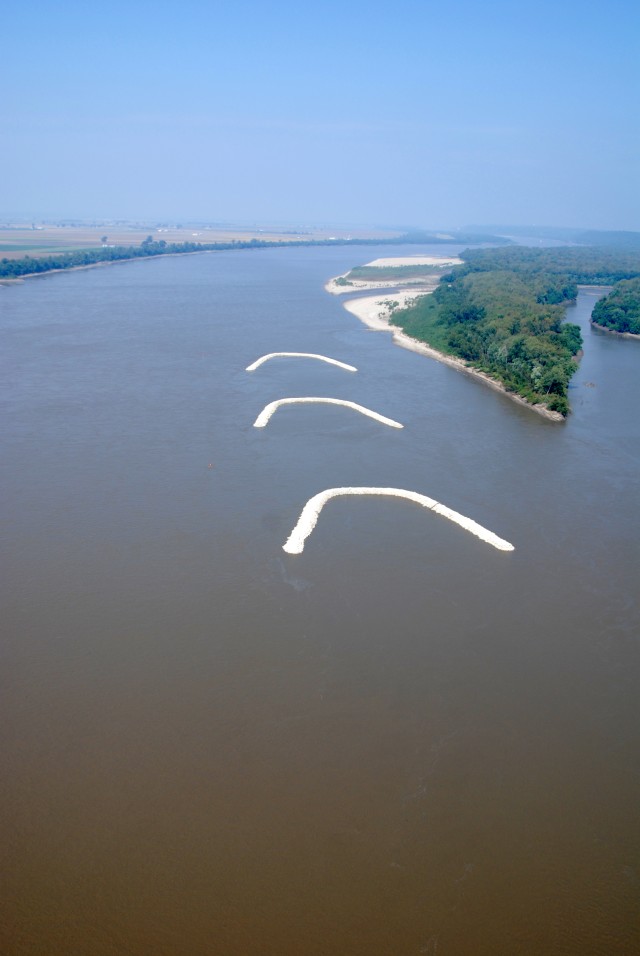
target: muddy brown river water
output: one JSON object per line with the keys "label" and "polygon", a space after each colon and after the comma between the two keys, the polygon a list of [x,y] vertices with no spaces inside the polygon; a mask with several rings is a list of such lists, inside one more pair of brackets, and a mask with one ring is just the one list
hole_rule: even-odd
{"label": "muddy brown river water", "polygon": [[[584,328],[584,357],[571,387],[572,415],[564,425],[551,422],[442,364],[393,346],[388,334],[369,331],[322,289],[326,280],[393,247],[241,251],[139,262],[45,277],[0,289],[3,535],[0,841],[3,879],[0,913],[0,951],[7,956],[414,956],[593,956],[640,953],[640,704],[639,581],[640,344],[592,331],[587,321],[598,292],[584,289],[567,316]],[[515,545],[505,554],[411,501],[340,497],[328,502],[299,556],[281,550],[306,501],[325,488],[374,485],[415,490],[469,517]],[[267,403],[294,396],[327,396],[357,403],[405,425],[401,431],[333,405],[291,405],[258,430],[252,424]],[[280,350],[319,353],[358,367],[357,375],[318,361],[281,359],[244,371],[259,356]]]}

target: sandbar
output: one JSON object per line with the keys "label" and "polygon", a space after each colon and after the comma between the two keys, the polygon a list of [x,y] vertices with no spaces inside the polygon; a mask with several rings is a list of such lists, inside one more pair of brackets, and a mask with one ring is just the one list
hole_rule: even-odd
{"label": "sandbar", "polygon": [[[348,285],[341,284],[338,280],[346,279],[350,272],[332,278],[323,286],[328,293],[335,295],[342,295],[368,291],[388,289],[412,288],[414,295],[425,294],[435,290],[440,280],[440,276],[436,274],[429,276],[398,277],[383,279],[362,279],[354,278],[348,279]],[[462,260],[456,257],[414,256],[380,258],[365,264],[365,268],[378,268],[401,267],[415,265],[441,266],[443,269],[462,264]]]}
{"label": "sandbar", "polygon": [[366,264],[366,267],[397,267],[415,265],[429,265],[447,267],[462,264],[462,260],[457,257],[447,257],[425,256],[417,255],[415,256],[378,258]]}

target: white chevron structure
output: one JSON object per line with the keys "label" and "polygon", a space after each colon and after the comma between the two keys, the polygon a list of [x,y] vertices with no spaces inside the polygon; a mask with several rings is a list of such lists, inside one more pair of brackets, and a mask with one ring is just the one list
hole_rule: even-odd
{"label": "white chevron structure", "polygon": [[270,353],[261,357],[246,368],[246,371],[254,371],[262,364],[274,358],[284,357],[307,358],[315,359],[330,364],[337,366],[348,371],[354,372],[358,371],[356,367],[323,355],[313,353],[293,352],[278,352],[274,353]]}
{"label": "white chevron structure", "polygon": [[350,401],[324,397],[298,397],[280,399],[268,404],[260,413],[254,423],[254,427],[259,428],[265,427],[274,413],[283,405],[298,404],[328,404],[345,406],[391,427],[398,428],[404,428],[402,424],[395,421],[365,407]]}
{"label": "white chevron structure", "polygon": [[490,545],[501,551],[514,551],[514,546],[469,518],[459,514],[433,499],[416,492],[396,488],[380,487],[339,487],[325,490],[309,499],[304,507],[296,524],[283,547],[284,551],[291,554],[301,554],[304,548],[304,543],[315,527],[320,513],[326,502],[335,497],[354,495],[358,496],[371,495],[403,498],[416,503],[452,521]]}

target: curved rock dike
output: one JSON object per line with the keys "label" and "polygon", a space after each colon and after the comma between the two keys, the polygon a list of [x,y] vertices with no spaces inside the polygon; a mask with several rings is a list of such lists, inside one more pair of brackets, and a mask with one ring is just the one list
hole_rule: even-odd
{"label": "curved rock dike", "polygon": [[358,372],[357,368],[353,366],[335,359],[320,354],[297,352],[277,352],[275,353],[270,353],[261,357],[246,368],[246,371],[254,371],[262,364],[274,358],[283,357],[309,358],[319,360],[336,366],[352,372]]}
{"label": "curved rock dike", "polygon": [[295,398],[283,398],[270,403],[262,410],[254,423],[254,427],[261,428],[266,426],[272,416],[281,405],[298,404],[328,404],[345,406],[391,427],[398,428],[404,428],[402,424],[356,403],[350,401],[324,397],[299,397]]}
{"label": "curved rock dike", "polygon": [[396,488],[380,487],[340,487],[324,490],[307,501],[295,526],[283,547],[284,551],[291,554],[301,554],[304,548],[304,543],[315,527],[322,508],[331,498],[350,495],[370,495],[399,497],[412,501],[452,521],[480,539],[501,551],[514,551],[514,546],[474,521],[452,510],[435,500],[416,492]]}

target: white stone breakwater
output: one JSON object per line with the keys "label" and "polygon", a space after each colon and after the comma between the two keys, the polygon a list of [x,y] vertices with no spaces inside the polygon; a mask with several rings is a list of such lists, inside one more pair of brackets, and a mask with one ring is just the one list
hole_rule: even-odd
{"label": "white stone breakwater", "polygon": [[356,367],[340,361],[320,354],[300,352],[277,352],[267,354],[261,357],[247,367],[245,371],[254,371],[264,363],[274,358],[286,357],[305,358],[309,358],[321,361],[344,369],[348,371],[355,372],[359,371]]}
{"label": "white stone breakwater", "polygon": [[283,398],[270,403],[261,411],[254,423],[254,427],[261,428],[266,426],[274,413],[283,405],[298,404],[328,404],[344,406],[352,409],[385,425],[396,428],[404,428],[402,424],[354,402],[326,397],[297,397],[293,398]]}
{"label": "white stone breakwater", "polygon": [[304,543],[315,527],[321,511],[325,504],[334,497],[354,495],[358,496],[371,495],[403,498],[416,503],[452,521],[480,539],[501,551],[514,551],[514,546],[471,519],[460,514],[433,499],[416,492],[396,488],[380,487],[339,487],[325,490],[310,498],[305,505],[295,526],[283,547],[284,551],[291,554],[301,554],[304,548]]}

